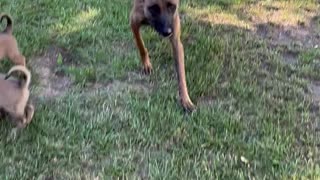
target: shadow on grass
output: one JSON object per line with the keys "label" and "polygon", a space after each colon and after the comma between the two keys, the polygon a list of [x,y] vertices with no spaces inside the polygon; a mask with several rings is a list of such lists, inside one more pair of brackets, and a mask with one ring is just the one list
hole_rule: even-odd
{"label": "shadow on grass", "polygon": [[[199,7],[201,8],[211,6],[218,6],[222,8],[223,9],[228,9],[234,5],[237,4],[247,3],[256,2],[253,0],[213,0],[215,1],[209,0],[204,0],[202,1],[198,1],[186,2],[192,7]],[[183,1],[182,3],[184,3]]]}

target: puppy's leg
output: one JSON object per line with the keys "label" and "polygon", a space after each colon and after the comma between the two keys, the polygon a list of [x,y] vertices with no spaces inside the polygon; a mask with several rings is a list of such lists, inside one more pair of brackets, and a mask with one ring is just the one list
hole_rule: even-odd
{"label": "puppy's leg", "polygon": [[26,122],[24,123],[29,124],[30,123],[33,117],[34,113],[34,106],[31,104],[27,104],[25,110],[25,112]]}
{"label": "puppy's leg", "polygon": [[20,54],[18,56],[17,55],[15,59],[13,59],[14,63],[16,63],[16,64],[25,66],[26,65],[26,61],[24,56]]}
{"label": "puppy's leg", "polygon": [[26,124],[25,122],[27,121],[25,115],[20,115],[14,114],[16,115],[10,115],[11,117],[11,119],[15,125],[17,129],[20,129],[25,128]]}
{"label": "puppy's leg", "polygon": [[134,20],[133,14],[130,19],[131,19],[130,22],[132,32],[134,36],[135,42],[140,54],[141,61],[143,65],[143,70],[145,74],[150,74],[152,71],[152,65],[150,62],[149,55],[147,49],[146,49],[142,38],[140,32],[141,22]]}
{"label": "puppy's leg", "polygon": [[10,41],[8,41],[8,44],[7,44],[9,48],[7,54],[8,58],[13,61],[16,65],[21,65],[25,66],[26,62],[25,61],[25,57],[21,54],[19,50],[17,41],[16,41],[15,37],[11,36]]}
{"label": "puppy's leg", "polygon": [[16,139],[18,132],[27,126],[31,121],[34,114],[34,106],[31,104],[27,104],[25,108],[25,111],[24,115],[10,114],[9,113],[11,121],[12,120],[16,127],[14,127],[11,131],[10,135],[7,140],[13,139],[14,140]]}
{"label": "puppy's leg", "polygon": [[179,16],[176,16],[174,20],[174,34],[170,38],[171,43],[174,55],[176,68],[178,80],[179,90],[179,95],[181,103],[183,107],[186,111],[192,111],[196,108],[195,107],[190,98],[188,92],[185,74],[184,55],[184,51],[183,46],[180,39],[180,20]]}
{"label": "puppy's leg", "polygon": [[25,57],[23,55],[19,54],[15,54],[8,57],[13,61],[14,64],[19,65],[25,66],[26,64]]}
{"label": "puppy's leg", "polygon": [[12,122],[13,120],[13,124],[15,124],[15,127],[11,130],[10,134],[7,139],[7,141],[14,140],[16,139],[17,135],[20,131],[22,129],[25,127],[25,123],[22,123],[26,121],[26,119],[23,115],[11,114],[11,112],[9,115]]}

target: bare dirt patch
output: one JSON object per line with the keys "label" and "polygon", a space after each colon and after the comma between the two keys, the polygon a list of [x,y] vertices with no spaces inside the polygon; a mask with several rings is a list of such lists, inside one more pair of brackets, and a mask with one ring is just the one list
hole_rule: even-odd
{"label": "bare dirt patch", "polygon": [[[279,49],[284,63],[291,65],[297,65],[299,61],[300,52],[303,52],[307,50],[320,47],[320,21],[319,6],[305,6],[304,8],[299,5],[292,4],[285,2],[272,2],[272,7],[271,4],[257,3],[252,4],[247,7],[242,7],[243,12],[239,11],[240,17],[246,18],[250,23],[254,34],[260,38],[265,40],[271,48]],[[320,82],[316,81],[311,81],[308,87],[312,102],[318,105],[320,102]]]}
{"label": "bare dirt patch", "polygon": [[312,98],[315,104],[316,102],[317,104],[320,103],[320,82],[314,82],[310,84],[309,84],[308,88],[309,90],[312,94]]}
{"label": "bare dirt patch", "polygon": [[286,46],[297,45],[306,48],[313,48],[320,44],[320,39],[319,35],[315,33],[314,29],[309,25],[304,27],[300,26],[283,26],[270,23],[265,23],[267,24],[257,24],[256,27],[256,34],[261,37],[268,40],[272,45],[277,46],[275,45]]}
{"label": "bare dirt patch", "polygon": [[287,64],[294,65],[298,63],[299,52],[295,51],[285,50],[287,51],[284,51],[282,55],[285,63]]}
{"label": "bare dirt patch", "polygon": [[247,20],[253,31],[257,36],[267,41],[271,47],[285,47],[282,53],[283,57],[285,63],[292,64],[297,63],[299,52],[292,52],[291,49],[296,49],[298,48],[303,49],[319,47],[320,43],[320,25],[319,6],[315,6],[305,5],[305,7],[301,7],[301,5],[287,2],[274,2],[270,3],[266,2],[262,2],[258,3],[254,3],[240,8],[238,12],[238,18]]}
{"label": "bare dirt patch", "polygon": [[41,56],[37,57],[32,60],[31,61],[31,66],[33,71],[36,75],[38,79],[38,85],[36,89],[39,91],[39,97],[50,98],[63,95],[71,86],[72,82],[71,81],[68,77],[63,76],[55,71],[55,68],[57,64],[57,61],[59,54],[64,58],[62,59],[66,59],[67,55],[65,51],[59,48],[55,47],[50,47],[47,52],[45,52],[43,56]]}
{"label": "bare dirt patch", "polygon": [[[64,65],[73,64],[72,61],[75,57],[70,53],[64,49],[52,46],[41,56],[35,58],[30,62],[30,66],[37,79],[38,82],[34,89],[36,91],[37,97],[44,98],[52,98],[62,96],[72,87],[73,83],[71,79],[62,72],[58,71],[58,61],[60,55]],[[129,72],[124,78],[117,80],[113,80],[108,83],[87,83],[85,88],[81,91],[87,93],[94,92],[97,90],[107,91],[111,94],[116,94],[125,92],[134,92],[147,94],[151,92],[152,88],[152,84],[149,82],[147,82],[146,76],[140,74],[135,72]]]}

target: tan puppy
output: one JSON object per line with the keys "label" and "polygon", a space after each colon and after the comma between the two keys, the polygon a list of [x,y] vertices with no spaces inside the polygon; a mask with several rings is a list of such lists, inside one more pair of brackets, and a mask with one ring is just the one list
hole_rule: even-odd
{"label": "tan puppy", "polygon": [[[27,124],[31,122],[34,112],[34,108],[32,104],[28,103],[29,97],[29,86],[31,79],[31,73],[26,67],[21,65],[17,65],[12,67],[4,78],[0,78],[0,106],[1,114],[5,114],[9,116],[9,117],[15,124],[19,128],[24,128]],[[25,80],[24,81],[13,79],[7,79],[15,72],[21,72],[23,75]]]}
{"label": "tan puppy", "polygon": [[181,103],[184,109],[188,111],[192,111],[195,107],[190,98],[188,92],[185,74],[184,55],[184,51],[183,46],[180,39],[180,18],[178,12],[179,0],[134,0],[134,2],[130,17],[130,21],[131,29],[133,33],[136,44],[140,54],[142,65],[143,63],[143,69],[146,74],[150,74],[152,70],[152,66],[150,62],[148,51],[145,47],[144,43],[140,34],[140,29],[142,25],[149,25],[155,29],[161,36],[166,37],[170,37],[170,40],[172,47],[176,65],[176,69],[178,78],[179,90],[179,95]]}
{"label": "tan puppy", "polygon": [[1,14],[0,17],[0,22],[2,23],[4,18],[5,19],[7,20],[7,25],[5,29],[0,33],[0,60],[1,60],[6,57],[10,59],[13,63],[17,65],[21,65],[25,66],[26,62],[25,61],[25,57],[22,55],[21,54],[18,47],[16,39],[12,34],[13,25],[12,20],[7,14]]}

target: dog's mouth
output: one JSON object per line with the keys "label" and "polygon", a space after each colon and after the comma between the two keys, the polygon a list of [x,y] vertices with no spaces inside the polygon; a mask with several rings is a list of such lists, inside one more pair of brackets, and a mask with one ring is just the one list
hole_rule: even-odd
{"label": "dog's mouth", "polygon": [[161,33],[161,36],[166,37],[164,38],[171,37],[173,33],[171,29],[170,31],[164,32]]}
{"label": "dog's mouth", "polygon": [[173,32],[172,28],[168,28],[159,30],[160,29],[155,28],[158,34],[165,38],[172,36]]}
{"label": "dog's mouth", "polygon": [[146,20],[144,21],[143,22],[143,23],[151,25],[156,32],[161,36],[166,38],[172,36],[173,32],[173,28],[169,25],[164,25],[167,23],[162,23],[162,22],[160,23],[156,21],[150,20],[151,21]]}

